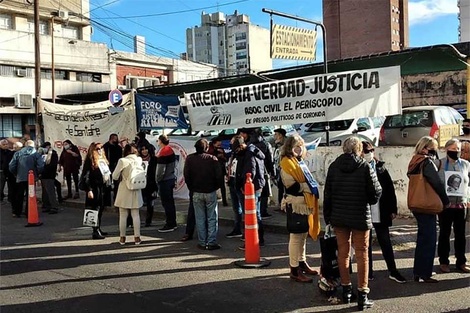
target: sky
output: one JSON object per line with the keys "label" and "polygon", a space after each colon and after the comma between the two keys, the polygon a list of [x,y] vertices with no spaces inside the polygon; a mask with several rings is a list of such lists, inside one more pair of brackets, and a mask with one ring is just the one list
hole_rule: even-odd
{"label": "sky", "polygon": [[[233,14],[236,9],[239,13],[248,15],[251,23],[269,29],[270,21],[270,15],[262,12],[262,7],[283,13],[321,22],[322,18],[322,0],[316,0],[143,0],[90,0],[90,13],[93,25],[92,41],[105,43],[114,50],[133,51],[133,37],[137,35],[144,36],[147,44],[146,53],[154,55],[173,58],[177,58],[181,53],[186,52],[186,29],[200,25],[201,13],[212,13],[220,11],[226,14]],[[409,27],[410,47],[417,47],[458,42],[458,13],[457,0],[409,0]],[[304,23],[281,17],[273,16],[274,23],[303,28],[313,28],[311,24]],[[274,68],[304,64],[296,61],[274,60],[273,64]],[[317,45],[317,63],[322,61],[322,41],[319,33]]]}

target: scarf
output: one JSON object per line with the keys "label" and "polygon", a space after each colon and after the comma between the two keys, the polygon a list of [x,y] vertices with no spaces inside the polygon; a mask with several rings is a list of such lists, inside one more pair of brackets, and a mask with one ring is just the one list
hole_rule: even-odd
{"label": "scarf", "polygon": [[[283,157],[280,163],[281,169],[293,177],[297,182],[302,183],[307,183],[313,192],[308,192],[304,191],[303,194],[304,198],[307,208],[311,209],[313,213],[309,215],[308,219],[309,223],[309,235],[315,240],[316,240],[320,232],[319,208],[318,197],[318,187],[315,194],[315,190],[311,184],[317,183],[307,168],[308,175],[306,175],[310,177],[307,178],[304,172],[306,166],[301,160],[300,162],[294,157],[290,158],[286,157]],[[305,166],[305,167],[301,165],[301,161]]]}

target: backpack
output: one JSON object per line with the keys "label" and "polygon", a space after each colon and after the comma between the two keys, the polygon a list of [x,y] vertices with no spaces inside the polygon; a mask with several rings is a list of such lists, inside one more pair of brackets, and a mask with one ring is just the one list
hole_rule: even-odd
{"label": "backpack", "polygon": [[146,187],[147,181],[146,176],[146,172],[142,165],[143,164],[134,163],[134,164],[131,169],[130,173],[126,181],[126,185],[129,190],[138,190],[143,189]]}

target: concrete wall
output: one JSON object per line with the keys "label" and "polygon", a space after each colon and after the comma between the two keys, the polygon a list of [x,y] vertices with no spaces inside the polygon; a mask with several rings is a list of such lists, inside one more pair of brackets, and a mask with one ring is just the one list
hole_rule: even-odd
{"label": "concrete wall", "polygon": [[[413,154],[414,147],[377,147],[375,153],[377,158],[384,161],[394,183],[395,188],[398,201],[398,214],[407,216],[411,214],[407,207],[407,193],[408,185],[407,168]],[[310,170],[320,185],[320,204],[322,207],[323,199],[323,189],[326,179],[327,172],[330,165],[342,152],[342,147],[319,147],[317,150],[309,151],[306,160]],[[277,202],[277,195],[273,195],[273,200]],[[438,154],[443,155],[443,151]],[[275,189],[274,193],[278,191]]]}

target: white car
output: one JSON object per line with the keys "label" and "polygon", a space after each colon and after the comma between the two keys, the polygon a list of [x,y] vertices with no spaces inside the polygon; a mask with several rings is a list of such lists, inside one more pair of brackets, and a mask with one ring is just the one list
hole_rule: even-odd
{"label": "white car", "polygon": [[[381,127],[384,121],[384,117],[363,117],[365,118],[360,118],[328,122],[329,128],[329,138],[331,146],[337,146],[341,145],[343,140],[348,137],[355,134],[360,135],[361,138],[369,140],[376,146],[378,145],[379,141]],[[320,137],[321,137],[320,145],[326,145],[326,130],[327,122],[318,122],[316,123],[310,123],[302,124],[297,131],[300,133],[305,142],[311,142]]]}

